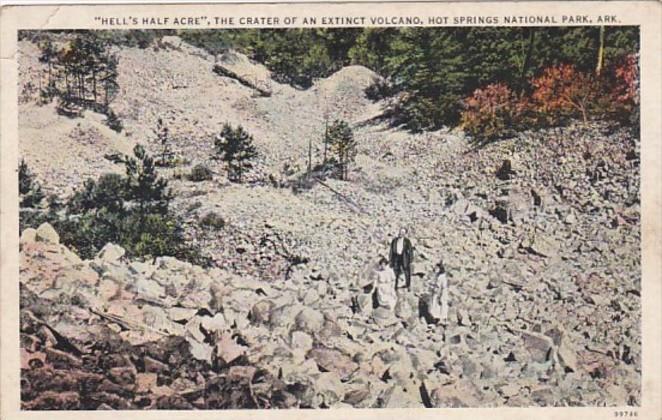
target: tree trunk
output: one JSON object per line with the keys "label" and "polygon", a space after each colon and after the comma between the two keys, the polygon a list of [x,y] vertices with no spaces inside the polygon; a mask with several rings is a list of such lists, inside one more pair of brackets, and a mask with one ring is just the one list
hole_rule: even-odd
{"label": "tree trunk", "polygon": [[104,103],[106,108],[108,108],[109,103],[108,100],[108,84],[107,80],[104,84]]}
{"label": "tree trunk", "polygon": [[48,92],[49,97],[51,95],[52,85],[52,64],[49,60],[48,67],[48,87],[49,93]]}
{"label": "tree trunk", "polygon": [[95,106],[97,102],[97,89],[96,76],[96,72],[93,71],[92,75],[93,79],[93,95]]}
{"label": "tree trunk", "polygon": [[85,88],[85,74],[83,73],[82,72],[80,76],[81,82],[81,98],[83,105],[85,102],[85,97],[86,93]]}
{"label": "tree trunk", "polygon": [[522,66],[520,73],[519,93],[522,94],[524,89],[525,83],[526,73],[530,64],[531,59],[533,51],[535,40],[535,28],[529,28],[529,35],[528,46],[527,50]]}
{"label": "tree trunk", "polygon": [[604,60],[605,38],[605,26],[600,26],[599,35],[599,45],[597,61],[596,68],[595,72],[596,76],[600,76],[602,70],[604,65]]}
{"label": "tree trunk", "polygon": [[312,169],[312,140],[309,136],[308,147],[308,171],[307,169],[308,174],[307,177],[309,177],[311,173]]}
{"label": "tree trunk", "polygon": [[324,143],[323,163],[323,165],[325,165],[327,161],[327,157],[328,139],[328,118],[325,118],[325,124]]}
{"label": "tree trunk", "polygon": [[345,180],[345,155],[342,151],[340,154],[340,164],[341,176],[341,180]]}

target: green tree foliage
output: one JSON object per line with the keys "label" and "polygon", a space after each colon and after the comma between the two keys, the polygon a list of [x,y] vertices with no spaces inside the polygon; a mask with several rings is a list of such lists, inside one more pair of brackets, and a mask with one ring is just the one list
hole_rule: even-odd
{"label": "green tree foliage", "polygon": [[257,157],[257,152],[253,144],[253,137],[240,126],[233,128],[228,124],[225,124],[220,134],[216,136],[214,143],[215,151],[218,157],[228,165],[228,178],[233,181],[241,182],[243,173],[252,167],[252,160]]}
{"label": "green tree foliage", "polygon": [[66,115],[74,115],[78,114],[77,107],[88,108],[108,114],[108,122],[115,130],[121,130],[121,123],[116,116],[108,107],[118,90],[117,79],[117,69],[118,59],[115,54],[110,53],[108,41],[104,31],[79,31],[61,34],[61,38],[57,44],[47,37],[38,43],[41,50],[40,61],[47,64],[48,80],[48,86],[42,90],[42,97],[49,99],[55,97],[59,98],[59,110]]}
{"label": "green tree foliage", "polygon": [[275,78],[280,81],[304,88],[310,86],[315,78],[323,77],[332,67],[332,62],[327,46],[323,44],[313,31],[302,29],[290,29],[288,30],[280,30],[260,31],[253,48],[255,58],[269,67],[274,73]]}
{"label": "green tree foliage", "polygon": [[376,28],[364,28],[358,35],[355,42],[348,51],[348,57],[350,60],[351,64],[362,65],[371,69],[377,72],[382,72],[385,66],[385,59],[391,55],[391,44],[396,39],[399,34],[398,28]]}
{"label": "green tree foliage", "polygon": [[138,204],[137,213],[141,218],[145,218],[149,214],[155,214],[164,215],[168,213],[168,209],[172,196],[167,187],[167,180],[157,175],[154,159],[146,153],[145,149],[139,145],[134,146],[134,157],[129,157],[125,158],[126,175],[125,179],[127,188],[128,199]]}
{"label": "green tree foliage", "polygon": [[67,203],[65,214],[54,217],[52,212],[49,219],[60,233],[63,243],[74,248],[83,258],[91,258],[108,242],[116,243],[126,249],[128,254],[134,256],[187,255],[192,250],[185,244],[180,222],[171,212],[169,207],[172,197],[166,181],[157,174],[153,158],[147,154],[142,146],[138,145],[134,148],[133,156],[124,156],[125,175],[111,173],[100,176],[97,180],[89,179],[84,183],[83,188],[75,193]]}
{"label": "green tree foliage", "polygon": [[47,98],[51,98],[55,93],[55,80],[53,74],[53,70],[56,63],[57,55],[57,50],[54,45],[50,39],[47,39],[39,43],[39,47],[41,52],[39,59],[39,61],[46,64],[48,68],[48,83],[46,88],[42,90],[42,95]]}
{"label": "green tree foliage", "polygon": [[[581,74],[595,73],[598,67],[607,69],[624,56],[635,54],[639,51],[639,31],[637,27],[615,27],[584,26],[580,27],[535,27],[325,28],[315,28],[149,31],[88,31],[64,32],[67,36],[81,39],[70,44],[75,47],[66,64],[69,81],[67,91],[79,99],[89,100],[95,90],[88,85],[96,78],[90,76],[95,61],[85,58],[100,56],[99,42],[106,47],[113,44],[147,46],[160,35],[175,33],[188,42],[215,54],[234,49],[267,66],[277,80],[302,88],[309,88],[317,78],[326,77],[348,64],[364,65],[385,77],[388,83],[372,90],[375,98],[392,97],[386,115],[394,125],[403,125],[415,131],[436,129],[457,124],[462,110],[462,101],[475,91],[491,84],[503,84],[518,95],[530,94],[535,88],[530,82],[549,68],[570,64]],[[112,72],[114,60],[107,60],[105,71]],[[78,73],[89,74],[82,83],[76,78]],[[42,34],[22,34],[43,41]],[[103,80],[111,94],[116,86]],[[44,51],[45,60],[51,55]]]}
{"label": "green tree foliage", "polygon": [[36,179],[35,175],[30,171],[26,162],[22,159],[19,165],[18,171],[19,185],[20,207],[27,208],[35,208],[40,206],[44,198],[44,194],[39,183]]}
{"label": "green tree foliage", "polygon": [[459,118],[459,104],[466,82],[466,57],[462,54],[463,46],[458,39],[456,31],[437,28],[404,28],[391,45],[391,54],[386,60],[384,69],[389,76],[396,90],[403,93],[397,101],[393,113],[395,123],[403,123],[412,130],[417,131],[439,128],[443,124],[456,124]]}
{"label": "green tree foliage", "polygon": [[177,32],[182,39],[215,55],[220,54],[232,48],[246,54],[253,59],[266,65],[272,72],[276,80],[302,88],[309,88],[316,78],[325,77],[350,63],[349,52],[361,30],[353,28],[340,29],[334,28],[313,28],[309,29],[294,28],[290,29],[257,29],[212,31],[198,30],[191,31],[185,30]]}
{"label": "green tree foliage", "polygon": [[356,154],[356,142],[351,129],[347,122],[340,120],[335,120],[328,130],[327,139],[331,150],[336,156],[339,172],[339,178],[343,180],[348,180],[349,165],[354,161]]}

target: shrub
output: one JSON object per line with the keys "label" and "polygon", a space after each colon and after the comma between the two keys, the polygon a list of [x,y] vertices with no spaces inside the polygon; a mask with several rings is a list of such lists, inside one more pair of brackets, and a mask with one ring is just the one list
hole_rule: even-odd
{"label": "shrub", "polygon": [[620,58],[612,68],[611,71],[615,80],[612,92],[612,97],[617,101],[625,105],[633,105],[639,103],[639,67],[637,54],[630,54]]}
{"label": "shrub", "polygon": [[200,225],[204,227],[208,227],[216,230],[221,229],[225,226],[225,220],[216,212],[211,211],[206,214],[200,220]]}
{"label": "shrub", "polygon": [[[140,217],[140,215],[134,214],[125,221],[127,235],[123,238],[122,245],[130,255],[154,256],[169,255],[176,255],[181,247],[183,240],[182,232],[180,226],[179,221],[171,215],[149,214],[144,217]],[[136,229],[136,224],[140,224],[140,228]]]}
{"label": "shrub", "polygon": [[503,137],[519,127],[528,107],[526,100],[519,100],[513,92],[504,84],[490,84],[484,88],[475,90],[472,95],[463,101],[464,110],[461,116],[461,124],[465,131],[477,142],[484,143]]}
{"label": "shrub", "polygon": [[371,100],[376,101],[381,100],[397,94],[392,84],[386,79],[379,78],[375,78],[369,86],[365,90],[366,97]]}
{"label": "shrub", "polygon": [[243,172],[253,167],[251,161],[257,157],[257,152],[253,144],[253,137],[240,126],[233,128],[228,124],[224,124],[221,132],[215,139],[214,144],[215,150],[220,159],[227,163],[229,169],[228,176],[231,181],[241,182]]}
{"label": "shrub", "polygon": [[191,172],[188,176],[188,180],[195,182],[200,182],[214,179],[213,178],[213,172],[206,166],[202,164],[198,164],[192,168]]}
{"label": "shrub", "polygon": [[126,210],[124,203],[127,198],[126,181],[121,175],[113,173],[102,174],[97,181],[89,179],[83,184],[83,189],[75,193],[71,198],[68,204],[69,210],[74,213],[81,213],[100,208],[104,208],[114,213],[120,213]]}
{"label": "shrub", "polygon": [[602,80],[604,86],[603,89],[604,94],[600,101],[600,109],[605,117],[610,117],[624,124],[639,128],[639,110],[640,106],[639,89],[640,78],[639,73],[638,57],[634,54],[629,54],[619,58],[607,69]]}
{"label": "shrub", "polygon": [[47,222],[46,213],[37,209],[29,208],[19,208],[19,231],[21,232],[28,227],[32,227],[36,228],[44,222]]}
{"label": "shrub", "polygon": [[20,207],[25,207],[32,208],[40,206],[44,198],[44,194],[41,189],[41,186],[34,175],[27,166],[26,162],[22,159],[19,165],[18,171],[19,185]]}
{"label": "shrub", "polygon": [[123,129],[123,125],[121,121],[117,115],[116,116],[115,112],[109,109],[107,114],[106,125],[110,128],[118,133],[120,133]]}
{"label": "shrub", "polygon": [[537,115],[545,125],[553,126],[562,124],[568,118],[581,117],[584,122],[588,121],[592,109],[600,93],[600,87],[598,81],[591,75],[577,71],[575,66],[563,64],[547,68],[541,76],[532,81],[533,90],[532,97],[532,102]]}

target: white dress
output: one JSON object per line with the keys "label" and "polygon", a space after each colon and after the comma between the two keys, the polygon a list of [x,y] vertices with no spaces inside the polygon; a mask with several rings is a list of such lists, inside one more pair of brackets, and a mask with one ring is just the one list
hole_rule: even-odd
{"label": "white dress", "polygon": [[432,317],[439,319],[442,323],[446,323],[448,316],[448,280],[445,273],[439,273],[437,276],[431,290],[429,306],[429,312]]}

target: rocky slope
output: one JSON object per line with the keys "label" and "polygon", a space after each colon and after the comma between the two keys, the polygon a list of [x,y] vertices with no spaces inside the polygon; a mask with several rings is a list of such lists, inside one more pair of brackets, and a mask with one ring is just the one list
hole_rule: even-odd
{"label": "rocky slope", "polygon": [[[179,169],[165,171],[176,195],[174,207],[186,220],[187,233],[213,257],[216,268],[204,269],[166,257],[151,261],[130,261],[111,243],[94,260],[82,261],[60,244],[48,225],[22,233],[21,259],[24,407],[88,408],[351,407],[614,405],[639,404],[641,367],[639,225],[639,144],[626,131],[602,124],[532,132],[473,151],[460,132],[444,131],[416,135],[367,121],[380,113],[380,104],[367,101],[362,91],[377,76],[362,67],[348,67],[302,92],[272,81],[267,70],[234,53],[216,59],[173,38],[166,38],[158,50],[120,50],[120,95],[112,105],[127,129],[122,143],[99,128],[88,147],[65,130],[54,130],[53,144],[67,141],[90,152],[86,160],[47,155],[36,146],[48,129],[37,127],[33,115],[55,111],[27,102],[20,124],[21,152],[49,189],[65,192],[80,182],[70,174],[122,169],[103,160],[93,147],[121,148],[151,140],[157,118],[165,118],[174,135],[176,152],[193,163],[205,162],[218,171],[215,180],[195,183],[174,176]],[[309,138],[318,161],[325,116],[352,121],[360,149],[348,183],[335,180],[297,191],[285,186],[305,170]],[[387,254],[388,242],[401,226],[408,226],[415,248],[413,291],[400,291],[395,311],[374,307],[371,287],[378,258]],[[245,126],[254,136],[262,159],[249,184],[228,184],[218,163],[209,160],[212,137],[225,121]],[[451,279],[450,322],[447,327],[427,323],[425,304],[435,262],[444,259]],[[226,220],[225,228],[213,232],[199,225],[200,218],[213,210]],[[93,124],[93,114],[79,120],[57,120],[61,125]],[[245,82],[213,71],[219,63]]]}

